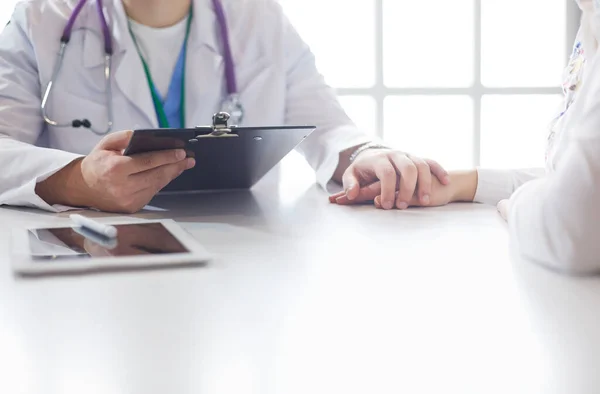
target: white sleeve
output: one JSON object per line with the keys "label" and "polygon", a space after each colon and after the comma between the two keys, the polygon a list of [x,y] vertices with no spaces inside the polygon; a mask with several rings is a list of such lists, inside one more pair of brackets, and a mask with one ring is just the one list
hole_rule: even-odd
{"label": "white sleeve", "polygon": [[517,254],[524,258],[569,274],[585,274],[600,273],[600,78],[599,55],[590,64],[589,78],[582,86],[578,97],[581,116],[574,125],[562,139],[560,148],[563,152],[554,172],[541,179],[526,184],[513,195],[509,203],[508,221],[512,246]]}
{"label": "white sleeve", "polygon": [[34,50],[26,32],[26,8],[32,3],[19,3],[9,25],[6,26],[0,35],[0,169],[0,205],[10,205],[35,207],[51,211],[62,210],[57,206],[50,206],[35,193],[37,183],[46,179],[79,156],[71,153],[34,146],[44,128],[40,107],[41,89]]}
{"label": "white sleeve", "polygon": [[316,171],[318,183],[326,189],[338,165],[340,152],[375,139],[358,129],[342,108],[333,89],[328,86],[316,66],[314,57],[310,49],[276,4],[282,21],[283,43],[285,50],[287,82],[286,101],[286,124],[310,124],[318,127],[298,148],[312,168]]}
{"label": "white sleeve", "polygon": [[600,272],[600,137],[591,140],[571,141],[559,166],[555,173],[548,174],[546,178],[533,181],[520,188],[510,199],[508,218],[512,248],[523,258],[539,263],[557,270],[573,274],[587,274]]}
{"label": "white sleeve", "polygon": [[485,204],[496,205],[500,200],[507,199],[520,187],[524,184],[530,181],[545,176],[545,169],[539,168],[512,170],[493,169],[477,168],[478,178],[478,182],[474,202],[484,203]]}

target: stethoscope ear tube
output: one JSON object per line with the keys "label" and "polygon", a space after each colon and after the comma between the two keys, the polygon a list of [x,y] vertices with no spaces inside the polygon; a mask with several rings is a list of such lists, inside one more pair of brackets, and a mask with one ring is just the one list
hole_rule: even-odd
{"label": "stethoscope ear tube", "polygon": [[64,42],[61,39],[61,44],[51,79],[47,86],[42,100],[41,107],[42,115],[46,123],[55,127],[69,127],[78,128],[83,127],[88,129],[97,135],[102,136],[108,134],[112,129],[113,124],[112,93],[110,80],[111,72],[111,62],[112,58],[110,55],[106,55],[105,60],[105,76],[107,107],[109,120],[107,129],[103,132],[98,131],[93,128],[91,121],[85,118],[83,119],[75,119],[68,123],[60,123],[51,119],[48,115],[47,110],[47,104],[61,69],[68,41]]}
{"label": "stethoscope ear tube", "polygon": [[[105,59],[104,70],[107,112],[108,118],[107,129],[103,131],[94,130],[92,122],[86,118],[80,119],[75,119],[68,123],[60,123],[51,119],[48,114],[47,105],[60,72],[64,58],[66,48],[70,41],[74,25],[87,0],[80,0],[75,7],[63,31],[60,41],[60,46],[51,79],[47,86],[42,99],[41,110],[45,123],[51,126],[66,128],[78,128],[83,127],[89,129],[95,134],[101,136],[105,135],[112,131],[114,124],[114,110],[112,104],[112,89],[111,82],[113,45],[108,24],[105,17],[103,7],[103,0],[96,0],[96,5],[101,26],[104,42]],[[222,38],[225,74],[227,89],[227,96],[222,104],[225,110],[230,113],[233,121],[238,124],[243,120],[244,110],[237,91],[237,82],[229,39],[227,23],[223,6],[220,0],[212,0]]]}

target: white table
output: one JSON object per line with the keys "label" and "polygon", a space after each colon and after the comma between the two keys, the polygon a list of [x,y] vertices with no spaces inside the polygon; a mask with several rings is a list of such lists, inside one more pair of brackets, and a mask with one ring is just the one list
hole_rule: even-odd
{"label": "white table", "polygon": [[[9,269],[7,235],[3,232],[0,243],[0,377],[0,392],[53,394],[112,393],[304,394],[309,393],[512,393],[597,393],[600,389],[600,281],[565,278],[534,265],[509,260],[505,225],[492,207],[466,204],[433,209],[383,212],[368,206],[348,208],[328,204],[325,193],[305,181],[288,179],[278,187],[271,179],[261,183],[253,193],[228,194],[217,199],[199,196],[181,199],[159,198],[153,205],[170,210],[141,213],[140,218],[174,217],[219,257],[207,268],[183,269],[30,280],[15,279]],[[2,208],[0,218],[3,228],[67,222],[64,216]]]}

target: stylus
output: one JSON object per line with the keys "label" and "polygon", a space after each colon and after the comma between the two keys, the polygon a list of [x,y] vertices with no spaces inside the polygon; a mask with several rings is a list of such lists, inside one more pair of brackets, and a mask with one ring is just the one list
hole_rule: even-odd
{"label": "stylus", "polygon": [[117,235],[117,231],[116,227],[110,225],[106,225],[95,221],[81,215],[75,214],[71,214],[70,218],[73,222],[83,228],[99,234],[109,238],[115,238]]}

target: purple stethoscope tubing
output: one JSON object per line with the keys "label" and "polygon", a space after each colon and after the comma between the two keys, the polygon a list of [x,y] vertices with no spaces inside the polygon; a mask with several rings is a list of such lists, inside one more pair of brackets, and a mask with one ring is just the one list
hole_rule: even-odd
{"label": "purple stethoscope tubing", "polygon": [[[68,123],[60,123],[49,118],[46,109],[47,103],[62,66],[65,51],[71,37],[75,23],[87,0],[79,0],[66,24],[61,37],[61,43],[52,77],[46,88],[41,105],[42,114],[46,123],[55,127],[82,127],[87,128],[98,135],[104,135],[110,132],[113,126],[113,113],[111,84],[113,45],[109,27],[103,11],[103,0],[96,0],[96,7],[101,27],[104,43],[104,66],[105,86],[107,98],[106,102],[108,113],[108,126],[103,132],[94,128],[88,119],[74,120]],[[237,83],[230,43],[226,18],[222,4],[220,0],[212,0],[213,5],[222,40],[224,61],[224,69],[226,81],[227,97],[224,101],[224,105],[228,108],[233,118],[240,122],[243,116],[243,109],[239,100],[237,90]]]}

